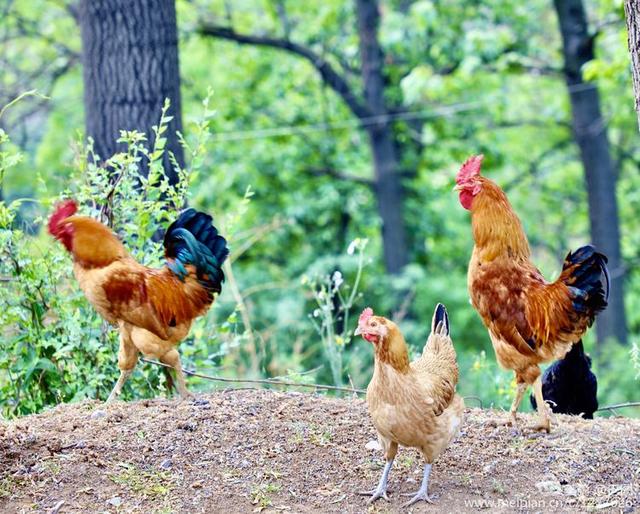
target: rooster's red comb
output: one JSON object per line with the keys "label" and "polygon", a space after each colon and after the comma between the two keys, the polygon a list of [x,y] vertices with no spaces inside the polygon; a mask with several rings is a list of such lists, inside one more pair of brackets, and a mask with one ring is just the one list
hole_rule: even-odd
{"label": "rooster's red comb", "polygon": [[363,311],[360,316],[358,322],[359,326],[365,325],[369,319],[373,316],[373,311],[370,307],[366,307]]}
{"label": "rooster's red comb", "polygon": [[76,213],[78,208],[76,202],[73,200],[66,200],[59,204],[58,204],[55,210],[49,219],[48,228],[49,233],[53,235],[57,234],[59,223],[66,218],[71,216]]}
{"label": "rooster's red comb", "polygon": [[480,170],[484,155],[481,154],[476,156],[472,156],[466,160],[460,169],[456,177],[456,184],[462,184],[468,181],[475,176],[480,175]]}

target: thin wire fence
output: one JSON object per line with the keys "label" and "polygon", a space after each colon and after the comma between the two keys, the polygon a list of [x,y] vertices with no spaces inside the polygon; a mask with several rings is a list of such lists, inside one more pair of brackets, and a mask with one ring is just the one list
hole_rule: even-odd
{"label": "thin wire fence", "polygon": [[[213,376],[182,368],[182,371],[186,374],[210,381],[232,383],[244,383],[279,386],[309,388],[307,389],[321,390],[345,392],[355,394],[365,394],[367,390],[349,387],[342,387],[323,384],[307,383],[303,383],[278,379],[263,379],[233,378]],[[617,414],[616,409],[632,407],[640,407],[640,401],[634,401],[597,408],[597,411],[610,411]],[[158,361],[149,359],[142,357],[141,361],[169,369],[173,369],[173,367]],[[483,402],[481,398],[477,396],[464,396],[465,401],[472,400],[477,401],[480,408],[484,408]]]}

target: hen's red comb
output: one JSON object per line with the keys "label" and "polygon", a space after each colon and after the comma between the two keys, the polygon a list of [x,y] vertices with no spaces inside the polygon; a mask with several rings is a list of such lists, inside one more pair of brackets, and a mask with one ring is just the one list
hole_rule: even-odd
{"label": "hen's red comb", "polygon": [[61,221],[66,218],[76,213],[78,208],[76,202],[73,200],[66,200],[59,204],[58,205],[49,220],[48,226],[48,230],[51,235],[55,235],[58,231],[58,226]]}
{"label": "hen's red comb", "polygon": [[460,169],[456,177],[456,184],[462,184],[466,182],[475,176],[480,175],[480,170],[484,155],[481,154],[476,156],[472,156],[466,160]]}
{"label": "hen's red comb", "polygon": [[363,311],[360,316],[358,322],[359,326],[365,325],[369,319],[373,316],[373,311],[370,307],[366,307]]}

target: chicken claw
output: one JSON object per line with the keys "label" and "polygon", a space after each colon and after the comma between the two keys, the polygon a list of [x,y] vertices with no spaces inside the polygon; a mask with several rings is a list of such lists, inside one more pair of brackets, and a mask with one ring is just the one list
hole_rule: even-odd
{"label": "chicken claw", "polygon": [[[426,464],[424,470],[423,474],[423,478],[421,486],[419,490],[412,498],[402,506],[407,507],[412,505],[420,501],[425,501],[428,503],[434,503],[433,499],[428,495],[428,487],[429,477],[431,469],[431,464]],[[407,497],[408,496],[412,496],[410,493]]]}
{"label": "chicken claw", "polygon": [[356,493],[362,495],[371,496],[369,500],[368,499],[368,504],[372,504],[378,499],[382,498],[389,501],[387,493],[387,488],[388,476],[391,469],[393,463],[393,459],[392,459],[386,463],[379,483],[376,489],[369,491],[364,491]]}
{"label": "chicken claw", "polygon": [[370,496],[370,497],[367,503],[370,504],[374,503],[377,500],[381,498],[389,502],[389,498],[386,490],[379,490],[378,488],[368,491],[360,491],[355,494],[366,496]]}
{"label": "chicken claw", "polygon": [[433,504],[435,500],[426,493],[421,493],[419,492],[414,495],[412,494],[403,495],[406,496],[413,496],[413,498],[407,502],[403,504],[403,507],[408,507],[420,501],[424,501],[428,503]]}
{"label": "chicken claw", "polygon": [[536,432],[540,432],[545,431],[547,434],[550,433],[550,422],[549,418],[544,418],[537,423],[533,425],[526,427],[530,430]]}
{"label": "chicken claw", "polygon": [[518,429],[518,421],[515,412],[511,412],[507,419],[497,420],[492,420],[487,423],[487,425],[492,427],[507,426],[511,426]]}

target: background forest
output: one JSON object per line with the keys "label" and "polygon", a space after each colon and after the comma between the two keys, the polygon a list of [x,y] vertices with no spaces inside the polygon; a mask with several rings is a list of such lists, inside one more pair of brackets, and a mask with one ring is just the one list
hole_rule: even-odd
{"label": "background forest", "polygon": [[[59,402],[106,396],[117,377],[117,336],[87,303],[72,276],[69,256],[42,230],[44,220],[59,197],[75,196],[89,213],[108,220],[140,261],[153,266],[162,263],[161,245],[153,236],[186,203],[211,213],[232,247],[223,294],[179,348],[185,367],[212,375],[239,378],[286,377],[289,381],[365,387],[372,372],[372,348],[352,335],[357,316],[365,306],[398,320],[414,353],[423,348],[435,302],[446,303],[461,364],[460,394],[477,396],[484,406],[509,407],[513,374],[498,369],[487,332],[467,299],[466,269],[473,245],[469,218],[452,189],[457,168],[470,154],[485,153],[484,173],[503,187],[524,224],[536,262],[549,280],[558,275],[566,252],[592,240],[609,257],[614,286],[610,306],[586,340],[598,378],[600,405],[638,399],[640,313],[640,150],[621,0],[448,0],[325,0],[319,3],[290,0],[183,0],[70,2],[66,0],[0,1],[0,107],[0,168],[0,406],[4,415],[26,414]],[[158,367],[139,365],[126,388],[125,399],[155,395],[163,380]],[[193,389],[213,387],[210,382],[188,379]]]}

